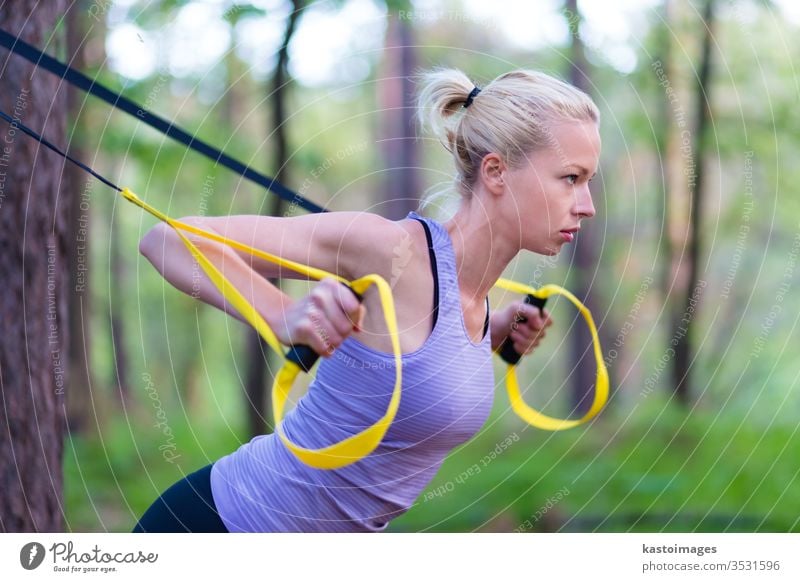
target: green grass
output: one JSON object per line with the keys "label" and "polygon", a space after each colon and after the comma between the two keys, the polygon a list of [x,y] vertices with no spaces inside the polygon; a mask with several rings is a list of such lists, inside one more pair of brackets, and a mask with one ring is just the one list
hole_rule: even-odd
{"label": "green grass", "polygon": [[182,417],[170,421],[173,438],[169,439],[149,422],[130,426],[122,420],[111,424],[91,436],[68,436],[65,442],[64,478],[64,495],[66,506],[66,527],[69,532],[99,531],[122,532],[130,531],[147,508],[165,489],[186,475],[238,448],[242,442],[232,434],[231,429],[220,422],[218,426],[208,426],[203,421],[189,425]]}
{"label": "green grass", "polygon": [[[748,423],[736,414],[703,409],[689,414],[652,396],[632,411],[607,411],[591,425],[553,434],[525,427],[505,412],[506,399],[498,397],[492,418],[477,437],[450,455],[428,488],[409,511],[389,525],[389,532],[418,532],[511,531],[521,527],[526,531],[651,532],[800,531],[800,440],[797,427],[786,421],[780,424]],[[75,531],[128,531],[157,495],[182,476],[236,449],[241,443],[236,430],[220,421],[188,423],[181,415],[170,420],[177,459],[169,463],[162,454],[166,439],[144,412],[141,420],[117,421],[93,436],[67,438],[65,449],[65,495],[68,530]],[[485,459],[509,434],[519,437],[492,458]]]}
{"label": "green grass", "polygon": [[[416,505],[390,525],[390,531],[512,531],[520,526],[527,531],[679,532],[768,531],[800,531],[800,436],[794,424],[759,426],[740,422],[739,418],[719,416],[715,410],[688,414],[653,397],[624,421],[622,415],[605,414],[599,422],[560,433],[548,433],[518,426],[510,430],[488,427],[475,439],[451,455]],[[507,434],[516,430],[521,438],[484,467],[480,460]],[[464,479],[463,474],[476,462],[482,471]]]}

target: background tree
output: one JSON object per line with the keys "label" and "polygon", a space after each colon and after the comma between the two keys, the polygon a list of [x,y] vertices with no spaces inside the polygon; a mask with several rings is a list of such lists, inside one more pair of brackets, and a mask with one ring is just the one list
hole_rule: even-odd
{"label": "background tree", "polygon": [[379,141],[385,169],[381,186],[382,202],[379,213],[392,220],[404,219],[409,211],[417,209],[420,195],[421,181],[419,173],[418,149],[414,119],[414,87],[412,83],[412,74],[417,65],[414,36],[410,18],[399,16],[409,14],[412,9],[410,2],[403,0],[387,2],[387,30],[378,87],[378,101],[381,121]]}
{"label": "background tree", "polygon": [[715,0],[706,0],[702,16],[697,24],[703,28],[699,68],[696,79],[694,101],[694,131],[691,149],[691,162],[687,173],[690,196],[690,210],[687,223],[688,247],[686,261],[681,270],[686,274],[678,280],[685,281],[683,302],[676,301],[671,323],[672,336],[676,341],[672,370],[672,377],[677,398],[683,405],[688,405],[692,397],[691,364],[694,355],[691,340],[697,310],[692,304],[698,300],[699,265],[701,258],[701,231],[707,178],[704,169],[704,156],[708,147],[704,138],[710,120],[712,87],[711,81],[713,31],[715,24]]}
{"label": "background tree", "polygon": [[[570,344],[571,348],[570,371],[572,410],[576,417],[583,415],[592,403],[595,386],[595,364],[592,352],[592,339],[588,328],[576,320],[576,324],[570,327]],[[568,246],[571,250],[570,263],[572,267],[570,288],[574,294],[582,300],[592,313],[597,314],[601,301],[598,288],[592,287],[598,259],[595,226],[591,221],[586,221],[582,226],[582,230],[574,245]],[[565,0],[565,12],[570,32],[569,70],[568,81],[591,96],[593,90],[589,68],[585,54],[585,50],[580,28],[582,18],[576,0]],[[597,196],[603,194],[596,185],[600,181],[594,181],[591,186],[595,207],[603,207]],[[597,332],[603,337],[604,330],[601,324]]]}
{"label": "background tree", "polygon": [[[0,131],[5,179],[0,205],[0,275],[5,290],[0,295],[0,319],[3,323],[5,340],[0,343],[0,385],[3,394],[0,418],[0,530],[7,532],[51,532],[63,529],[62,464],[70,338],[67,310],[69,289],[68,216],[72,193],[61,187],[62,159],[3,121]],[[0,109],[41,132],[47,139],[63,145],[66,132],[66,90],[59,90],[60,80],[23,60],[2,50]],[[0,6],[0,27],[36,46],[64,47],[64,31],[56,17],[64,12],[66,1],[55,0],[43,11],[36,0],[21,0]]]}
{"label": "background tree", "polygon": [[[89,247],[91,228],[90,196],[95,180],[74,164],[66,164],[64,176],[65,190],[71,192],[67,239],[69,259],[68,311],[70,336],[73,340],[70,346],[70,389],[67,393],[67,422],[70,433],[85,430],[90,419],[92,375],[91,329],[92,299],[89,280],[91,255]],[[89,37],[82,11],[74,9],[67,12],[67,54],[73,67],[83,71],[86,66],[86,47]],[[86,97],[83,92],[70,86],[67,90],[68,119],[73,123],[69,139],[71,153],[77,159],[87,159],[81,127],[80,120]],[[87,3],[83,2],[80,6],[84,8]]]}
{"label": "background tree", "polygon": [[[271,105],[271,121],[272,129],[268,132],[271,141],[275,144],[272,163],[274,179],[282,184],[291,185],[291,179],[289,167],[290,147],[288,142],[287,121],[287,94],[291,85],[288,70],[288,48],[305,4],[304,0],[292,0],[290,13],[287,19],[283,40],[279,49],[276,66],[270,85],[267,102]],[[248,360],[245,389],[248,433],[253,436],[263,434],[271,416],[267,402],[267,385],[271,386],[274,375],[271,371],[277,369],[279,365],[278,357],[255,330],[248,330],[247,350]],[[282,216],[285,211],[285,202],[280,196],[271,196],[269,215],[274,216]],[[281,289],[281,281],[277,279],[269,279],[272,284]],[[270,371],[269,380],[266,375],[268,361]]]}

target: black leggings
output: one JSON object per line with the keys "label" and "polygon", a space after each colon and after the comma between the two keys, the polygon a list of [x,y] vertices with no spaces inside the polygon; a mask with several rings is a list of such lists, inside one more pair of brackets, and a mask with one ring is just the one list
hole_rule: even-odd
{"label": "black leggings", "polygon": [[151,505],[134,528],[132,533],[160,532],[183,533],[187,532],[224,533],[228,532],[218,513],[212,497],[210,478],[212,463],[191,474],[172,485]]}

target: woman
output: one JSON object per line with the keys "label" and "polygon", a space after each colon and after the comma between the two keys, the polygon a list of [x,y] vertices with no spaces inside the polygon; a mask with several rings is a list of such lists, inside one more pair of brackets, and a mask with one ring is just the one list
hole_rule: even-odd
{"label": "woman", "polygon": [[[461,204],[455,215],[443,224],[412,211],[405,220],[392,221],[364,212],[335,212],[288,218],[253,216],[181,219],[291,260],[334,272],[350,281],[374,272],[392,282],[402,352],[403,394],[397,415],[378,448],[365,458],[336,470],[317,470],[298,461],[275,435],[261,435],[227,456],[176,483],[149,508],[134,531],[329,532],[380,531],[410,507],[452,449],[473,437],[490,413],[494,391],[492,352],[509,337],[518,353],[530,353],[551,323],[547,314],[519,301],[490,316],[487,294],[512,259],[522,250],[553,256],[574,237],[583,219],[595,215],[588,184],[597,169],[600,147],[598,110],[586,93],[542,73],[520,69],[500,76],[480,90],[460,70],[438,69],[423,74],[418,116],[445,144],[454,157]],[[384,414],[395,381],[393,354],[377,293],[366,292],[363,304],[333,278],[320,281],[306,297],[294,301],[268,282],[266,278],[299,276],[205,239],[194,241],[254,305],[285,345],[307,344],[323,357],[308,392],[284,419],[284,433],[299,446],[321,449],[364,429]],[[171,284],[241,319],[201,272],[173,231],[162,223],[144,236],[139,249]]]}

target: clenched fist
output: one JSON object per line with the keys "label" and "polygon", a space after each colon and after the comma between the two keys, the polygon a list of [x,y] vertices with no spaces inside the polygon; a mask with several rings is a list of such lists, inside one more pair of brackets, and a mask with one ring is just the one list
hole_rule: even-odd
{"label": "clenched fist", "polygon": [[284,313],[284,323],[275,330],[277,338],[286,345],[307,345],[318,354],[326,358],[331,356],[336,348],[354,331],[360,331],[366,309],[359,301],[354,293],[333,277],[326,277],[317,284],[309,294],[293,303]]}
{"label": "clenched fist", "polygon": [[[511,341],[516,352],[521,355],[530,354],[539,344],[546,334],[546,328],[552,325],[552,320],[549,313],[545,308],[541,313],[538,307],[521,301],[517,301],[493,314],[491,323],[492,337],[492,350],[498,350],[507,337]],[[526,321],[519,321],[524,317]]]}

